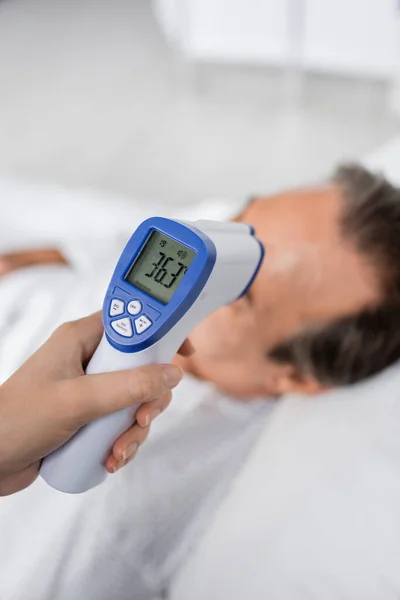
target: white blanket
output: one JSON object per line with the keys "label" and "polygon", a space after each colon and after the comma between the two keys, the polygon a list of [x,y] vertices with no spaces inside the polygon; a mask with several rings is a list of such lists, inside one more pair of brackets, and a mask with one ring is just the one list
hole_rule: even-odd
{"label": "white blanket", "polygon": [[[80,496],[63,495],[49,488],[40,479],[27,490],[12,497],[0,499],[0,600],[131,600],[154,600],[160,598],[168,587],[175,572],[202,535],[230,484],[258,437],[273,407],[264,401],[250,404],[233,403],[206,384],[188,378],[177,390],[171,408],[154,423],[150,438],[133,463],[95,490]],[[0,375],[3,380],[45,339],[58,323],[99,309],[107,282],[124,243],[141,219],[159,213],[159,207],[142,207],[115,199],[108,201],[85,194],[76,195],[38,186],[26,186],[9,181],[0,181],[0,201],[10,206],[1,225],[4,229],[3,248],[51,244],[62,248],[72,262],[72,268],[56,267],[25,270],[0,279]],[[220,202],[213,202],[179,216],[183,218],[223,218],[232,207]]]}
{"label": "white blanket", "polygon": [[0,600],[157,600],[163,596],[175,574],[208,526],[216,509],[228,491],[232,481],[261,432],[273,406],[264,402],[252,404],[233,403],[206,384],[187,378],[179,388],[169,409],[154,423],[151,436],[132,463],[120,472],[112,476],[101,486],[85,494],[74,496],[55,492],[39,478],[31,487],[16,496],[0,499]]}

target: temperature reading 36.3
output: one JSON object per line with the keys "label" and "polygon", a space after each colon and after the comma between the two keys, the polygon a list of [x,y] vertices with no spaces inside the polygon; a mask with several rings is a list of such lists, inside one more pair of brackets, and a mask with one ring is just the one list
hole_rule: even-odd
{"label": "temperature reading 36.3", "polygon": [[178,279],[186,273],[188,267],[180,262],[176,262],[173,257],[167,256],[163,252],[159,252],[160,257],[158,262],[153,262],[151,272],[145,274],[146,277],[153,278],[155,282],[159,283],[168,289],[172,287]]}

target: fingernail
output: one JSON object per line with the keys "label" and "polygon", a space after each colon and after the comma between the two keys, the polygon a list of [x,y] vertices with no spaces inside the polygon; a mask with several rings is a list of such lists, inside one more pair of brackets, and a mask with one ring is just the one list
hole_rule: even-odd
{"label": "fingernail", "polygon": [[124,462],[127,460],[136,452],[138,448],[138,444],[136,443],[132,443],[128,445],[122,453],[122,458]]}
{"label": "fingernail", "polygon": [[166,385],[169,390],[177,386],[181,380],[183,376],[183,370],[179,367],[175,365],[164,365],[162,368]]}
{"label": "fingernail", "polygon": [[144,425],[142,426],[146,427],[149,426],[152,421],[153,421],[162,411],[158,409],[153,412],[149,414],[146,414],[145,418],[144,416]]}

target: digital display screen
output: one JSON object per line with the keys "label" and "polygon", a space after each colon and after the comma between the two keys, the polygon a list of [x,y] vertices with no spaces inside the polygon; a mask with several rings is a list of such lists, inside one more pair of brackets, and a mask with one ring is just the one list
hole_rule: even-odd
{"label": "digital display screen", "polygon": [[168,304],[186,273],[195,256],[196,252],[158,231],[153,231],[148,238],[142,250],[125,277],[125,280],[157,300],[164,304]]}

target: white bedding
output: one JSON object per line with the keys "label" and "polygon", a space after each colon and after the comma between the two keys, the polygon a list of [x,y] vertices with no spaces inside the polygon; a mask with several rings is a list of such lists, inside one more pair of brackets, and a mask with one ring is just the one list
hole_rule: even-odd
{"label": "white bedding", "polygon": [[[172,407],[153,424],[151,437],[132,464],[99,488],[81,496],[63,495],[47,487],[40,479],[27,490],[13,497],[0,499],[0,600],[129,600],[158,600],[167,588],[174,574],[209,523],[214,512],[262,429],[273,407],[265,402],[249,404],[233,403],[206,384],[188,378],[176,391]],[[60,246],[73,263],[73,268],[58,267],[24,270],[0,281],[0,375],[3,380],[60,322],[98,309],[112,269],[126,239],[145,216],[160,213],[157,207],[142,207],[119,200],[104,202],[86,195],[72,196],[57,190],[0,181],[0,202],[8,201],[10,208],[2,225],[10,242],[3,240],[4,248],[9,249],[11,240],[15,247],[49,244]],[[221,201],[197,207],[198,215],[223,218],[231,207]],[[188,214],[179,214],[181,218],[196,218],[196,210]]]}
{"label": "white bedding", "polygon": [[[98,600],[159,600],[169,587],[169,600],[345,600],[397,600],[400,596],[400,373],[397,365],[388,372],[361,386],[336,392],[322,399],[288,398],[273,407],[266,402],[252,405],[233,404],[206,385],[189,379],[180,389],[173,408],[156,423],[153,439],[142,451],[142,458],[118,476],[118,485],[107,483],[98,495],[90,494],[76,498],[57,494],[40,483],[11,499],[0,500],[0,600],[67,600],[78,598]],[[89,230],[103,240],[110,218],[114,219],[115,253],[131,230],[130,208],[122,203],[111,204],[114,217],[110,217],[110,202],[104,201],[104,221],[81,220],[82,235],[75,248],[68,244],[68,213],[64,232],[65,248],[84,272],[88,265],[77,250]],[[386,163],[393,178],[400,155],[400,142],[372,158],[369,164],[384,168]],[[97,307],[88,304],[91,300],[78,294],[65,304],[76,316]],[[98,199],[79,197],[74,205],[79,214],[86,207]],[[195,518],[185,519],[185,506],[195,506]],[[18,354],[18,338],[10,340],[15,350],[14,365]],[[104,266],[104,285],[110,273]],[[98,299],[102,294],[102,283],[98,282]],[[44,190],[36,189],[38,199],[43,197]]]}
{"label": "white bedding", "polygon": [[173,584],[170,600],[242,600],[247,597],[253,600],[397,600],[400,594],[400,369],[396,365],[393,370],[351,390],[338,391],[323,399],[306,400],[292,397],[284,400],[265,430],[258,444],[193,556],[185,563]]}
{"label": "white bedding", "polygon": [[74,496],[57,493],[39,479],[29,489],[0,501],[0,600],[160,600],[175,574],[206,529],[215,511],[263,428],[274,406],[262,402],[252,405],[233,403],[219,394],[206,384],[187,378],[180,387],[169,410],[155,422],[150,438],[133,463],[106,481],[102,486],[85,494]]}

